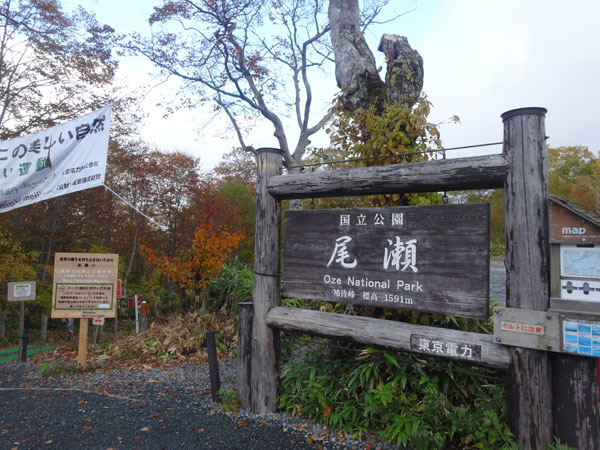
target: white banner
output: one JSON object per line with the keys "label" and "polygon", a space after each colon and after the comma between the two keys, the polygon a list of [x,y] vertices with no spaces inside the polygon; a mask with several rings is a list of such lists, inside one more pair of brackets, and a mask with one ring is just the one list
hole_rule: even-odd
{"label": "white banner", "polygon": [[41,201],[104,184],[108,147],[111,112],[110,105],[101,109],[66,123],[29,135],[0,142],[0,213]]}

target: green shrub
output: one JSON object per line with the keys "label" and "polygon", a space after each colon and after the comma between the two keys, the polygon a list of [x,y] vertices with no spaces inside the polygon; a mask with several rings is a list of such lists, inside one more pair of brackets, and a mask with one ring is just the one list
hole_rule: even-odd
{"label": "green shrub", "polygon": [[230,265],[225,265],[217,277],[211,280],[208,287],[208,296],[207,307],[213,311],[220,310],[231,312],[237,311],[237,302],[248,302],[252,301],[253,280],[253,274],[252,270],[244,267],[240,264],[234,263]]}
{"label": "green shrub", "polygon": [[503,243],[498,243],[491,241],[490,242],[490,256],[495,257],[500,257],[504,256],[505,251],[505,247]]}
{"label": "green shrub", "polygon": [[236,392],[234,390],[226,388],[220,388],[217,393],[221,401],[222,407],[225,412],[232,412],[241,409],[241,404],[238,397]]}
{"label": "green shrub", "polygon": [[473,367],[453,362],[427,359],[423,357],[368,348],[353,356],[331,357],[322,346],[314,346],[302,358],[286,366],[281,377],[280,407],[289,413],[304,416],[351,434],[376,433],[377,437],[397,445],[412,448],[439,448],[456,446],[474,448],[517,448],[506,422],[505,381],[489,383],[490,378],[498,377],[498,373],[489,369]]}

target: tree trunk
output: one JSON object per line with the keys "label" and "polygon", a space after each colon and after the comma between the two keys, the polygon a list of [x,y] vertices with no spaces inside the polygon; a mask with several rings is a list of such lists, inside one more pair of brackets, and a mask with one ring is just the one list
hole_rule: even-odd
{"label": "tree trunk", "polygon": [[342,105],[349,111],[353,111],[361,107],[366,108],[373,104],[377,106],[382,105],[385,89],[384,84],[379,76],[374,57],[367,44],[360,27],[360,17],[358,0],[330,0],[328,12],[330,27],[330,34],[335,56],[335,71],[337,84],[342,90]]}
{"label": "tree trunk", "polygon": [[418,52],[411,48],[406,37],[384,34],[377,49],[385,54],[387,63],[385,83],[380,79],[374,56],[368,47],[361,29],[358,0],[330,0],[328,13],[330,24],[330,34],[335,56],[335,70],[337,83],[342,90],[341,102],[344,108],[351,112],[359,108],[368,108],[373,105],[376,111],[381,111],[384,104],[401,104],[411,107],[418,101],[423,84],[423,61]]}
{"label": "tree trunk", "polygon": [[423,60],[419,53],[410,46],[406,37],[395,35],[384,34],[381,39],[378,50],[384,53],[386,57],[387,65],[385,81],[386,87],[386,103],[391,104],[401,104],[411,107],[415,104],[419,97],[423,86],[424,73],[423,66]]}

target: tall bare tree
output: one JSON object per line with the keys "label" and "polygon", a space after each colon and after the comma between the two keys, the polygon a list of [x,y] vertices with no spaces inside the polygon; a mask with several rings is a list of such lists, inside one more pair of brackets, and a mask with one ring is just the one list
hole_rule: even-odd
{"label": "tall bare tree", "polygon": [[[152,26],[151,37],[134,35],[125,45],[133,51],[143,54],[162,69],[165,74],[178,77],[182,82],[187,106],[209,101],[227,115],[244,150],[252,150],[253,146],[246,139],[244,131],[247,119],[257,119],[270,123],[288,166],[299,164],[314,134],[321,129],[330,117],[330,112],[316,114],[315,109],[322,112],[325,102],[331,102],[314,92],[317,80],[332,67],[333,55],[329,37],[330,27],[324,0],[230,0],[224,1],[202,0],[163,0],[162,6],[156,8],[149,21]],[[362,12],[361,23],[365,26],[371,24],[388,0],[369,0]],[[297,138],[293,143],[284,119],[293,115],[297,128]]]}
{"label": "tall bare tree", "polygon": [[117,65],[111,51],[112,28],[99,25],[93,16],[80,8],[71,14],[64,12],[58,0],[1,0],[0,5],[0,139],[4,139],[50,126],[62,121],[69,120],[107,102],[107,90],[102,89],[112,83]]}

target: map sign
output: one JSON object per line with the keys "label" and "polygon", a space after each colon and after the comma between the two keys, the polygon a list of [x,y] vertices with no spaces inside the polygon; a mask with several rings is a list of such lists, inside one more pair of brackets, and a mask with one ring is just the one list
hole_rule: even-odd
{"label": "map sign", "polygon": [[118,265],[118,254],[65,253],[56,253],[55,262],[51,318],[82,318],[105,317],[110,318],[115,317],[116,305],[116,285]]}
{"label": "map sign", "polygon": [[581,247],[566,245],[561,245],[561,277],[576,277],[600,279],[600,246]]}

